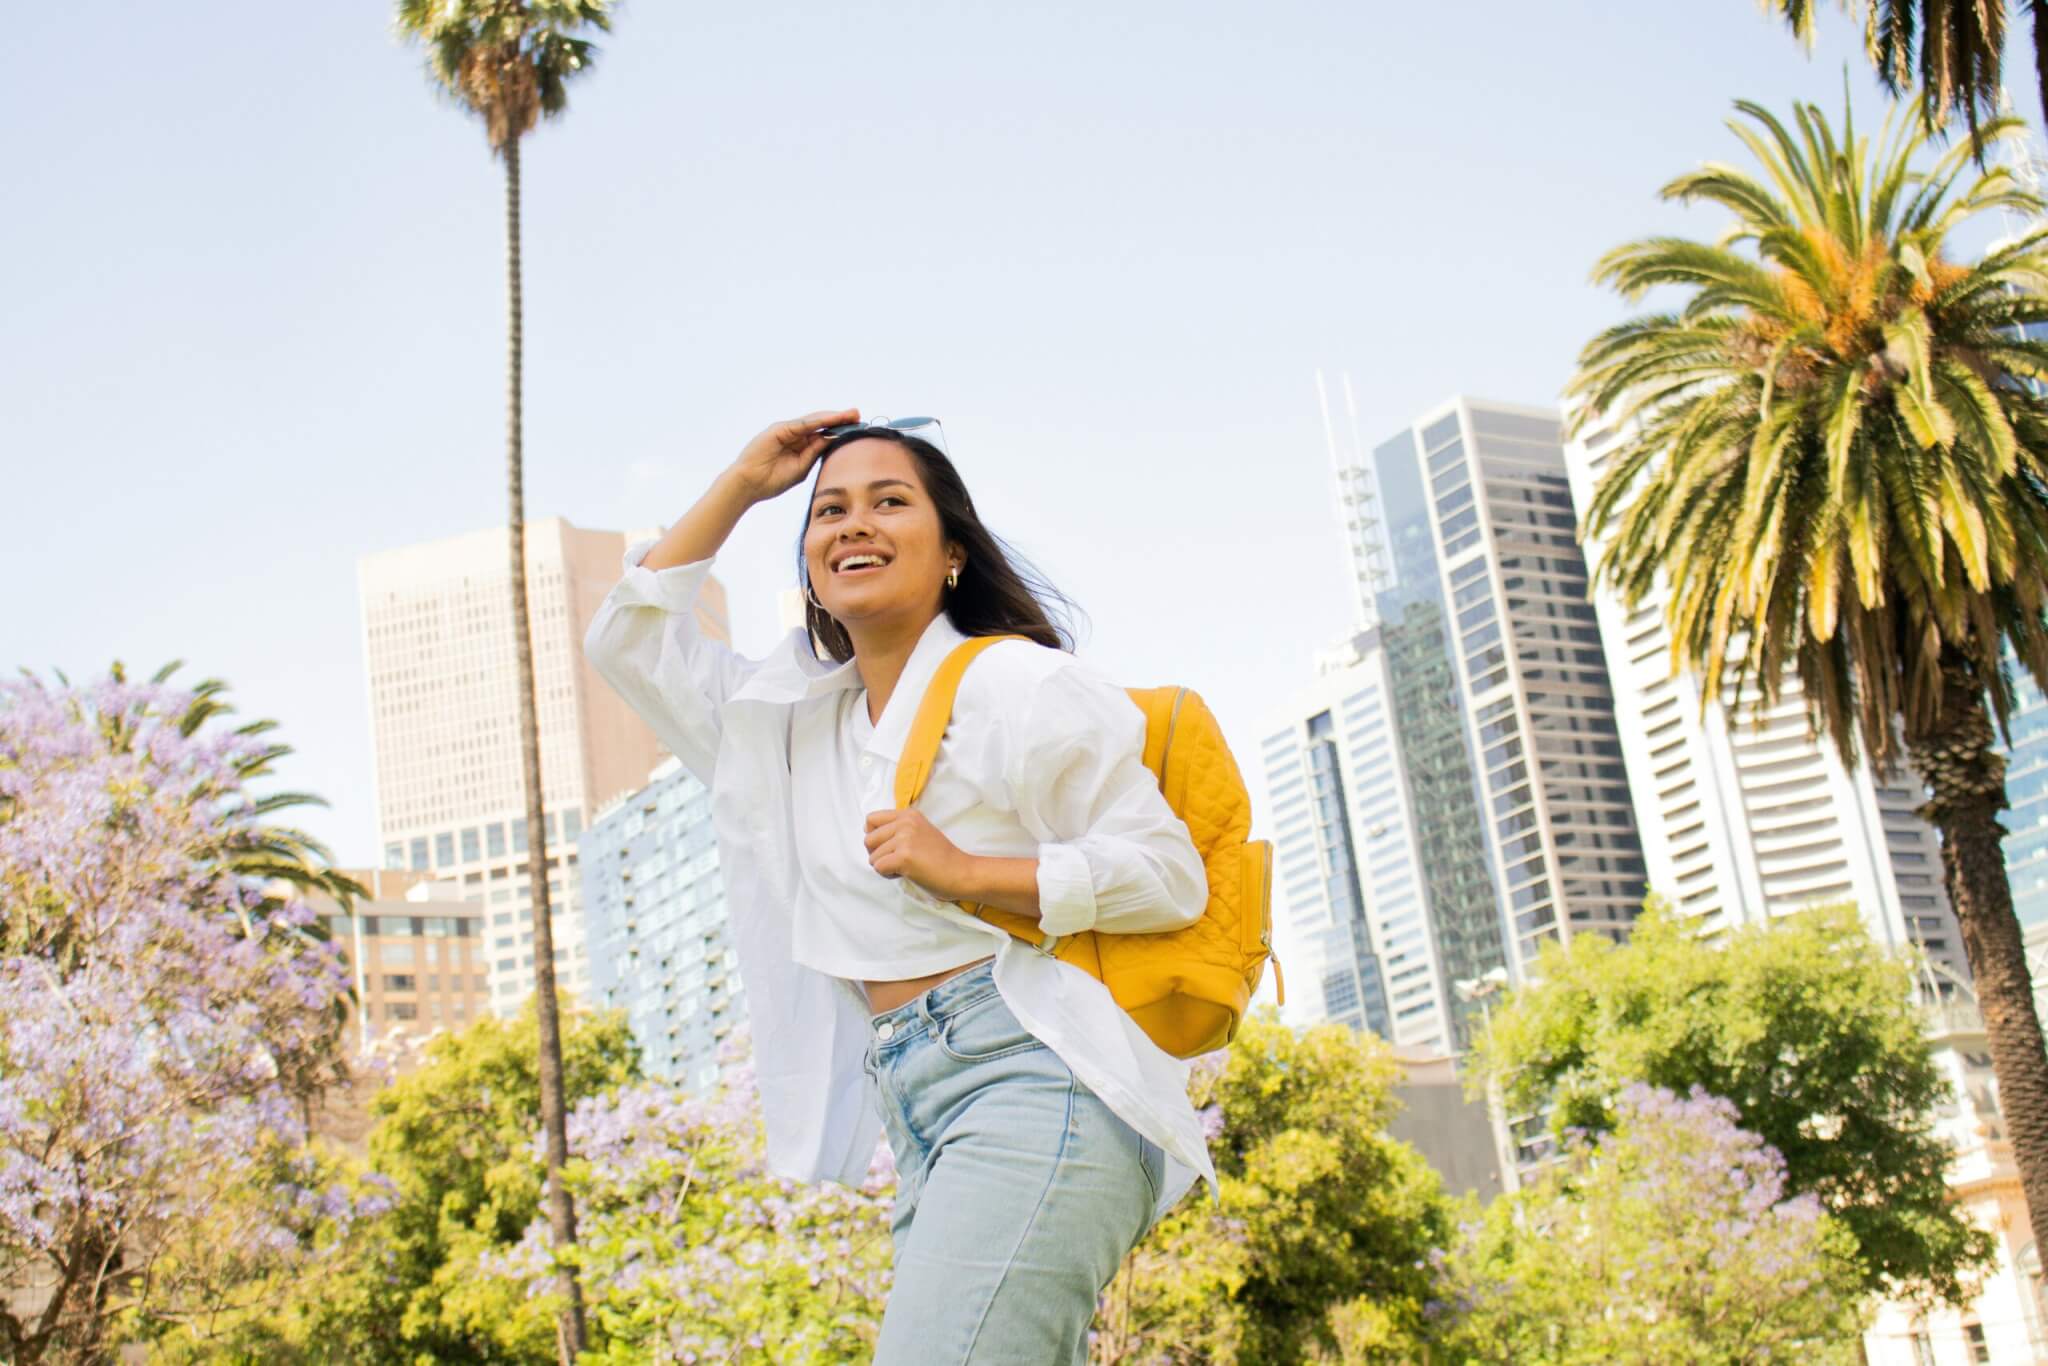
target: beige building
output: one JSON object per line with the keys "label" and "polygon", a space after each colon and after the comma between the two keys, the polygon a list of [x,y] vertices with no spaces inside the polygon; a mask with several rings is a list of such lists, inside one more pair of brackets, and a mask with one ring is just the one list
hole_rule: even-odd
{"label": "beige building", "polygon": [[2029,1217],[1999,1106],[1988,1046],[1976,1008],[1962,1000],[1930,1011],[1931,1043],[1955,1093],[1950,1103],[1935,1113],[1935,1128],[1956,1152],[1947,1180],[1954,1200],[1974,1223],[1993,1234],[1996,1257],[1974,1300],[1963,1308],[1926,1308],[1902,1302],[1883,1302],[1863,1340],[1869,1366],[1964,1366],[2048,1363],[2048,1298]]}
{"label": "beige building", "polygon": [[[507,534],[498,528],[366,556],[359,563],[359,587],[376,772],[378,819],[385,867],[450,880],[483,907],[482,960],[495,1013],[514,1014],[533,987],[526,827]],[[588,994],[589,974],[574,842],[600,803],[639,786],[666,752],[651,731],[584,661],[580,642],[595,611],[617,579],[629,533],[580,530],[559,517],[527,524],[527,559],[558,986],[572,996]],[[713,583],[706,594],[705,627],[726,639],[723,592]]]}
{"label": "beige building", "polygon": [[369,890],[370,897],[357,900],[353,914],[345,913],[333,898],[317,893],[308,897],[348,966],[357,999],[345,1029],[349,1047],[359,1055],[402,1054],[405,1041],[419,1040],[441,1029],[458,1029],[488,1012],[490,998],[482,951],[484,907],[479,901],[463,899],[458,883],[404,870],[341,869]]}

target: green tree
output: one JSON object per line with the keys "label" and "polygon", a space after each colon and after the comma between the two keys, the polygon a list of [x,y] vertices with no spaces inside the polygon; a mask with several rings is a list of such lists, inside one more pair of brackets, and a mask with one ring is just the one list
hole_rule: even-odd
{"label": "green tree", "polygon": [[[213,1338],[189,1337],[184,1357],[166,1349],[167,1360],[407,1366],[422,1362],[544,1364],[556,1359],[560,1291],[528,1297],[525,1285],[497,1268],[541,1213],[544,1170],[535,1139],[539,1126],[539,1072],[532,1002],[522,1019],[486,1019],[429,1043],[427,1064],[375,1096],[367,1165],[322,1158],[333,1170],[327,1179],[353,1189],[369,1186],[383,1195],[372,1218],[351,1215],[310,1230],[307,1241],[318,1256],[310,1268],[270,1294],[247,1293],[242,1301],[268,1308],[208,1326]],[[607,1094],[638,1079],[638,1057],[622,1014],[572,1012],[564,1022],[564,1078],[572,1101]]]}
{"label": "green tree", "polygon": [[[1628,243],[1605,255],[1594,273],[1631,299],[1662,285],[1688,293],[1680,310],[1626,320],[1588,343],[1571,387],[1576,432],[1605,424],[1617,439],[1586,516],[1586,534],[1608,540],[1596,573],[1631,606],[1666,585],[1674,659],[1697,674],[1705,700],[1739,706],[1747,689],[1772,704],[1795,679],[1815,724],[1853,764],[1859,749],[1880,774],[1906,761],[1931,794],[1919,812],[1941,831],[1944,882],[1962,931],[2037,1239],[2048,1247],[2048,1062],[2005,872],[1999,811],[2008,805],[1996,731],[2014,702],[2004,649],[2048,687],[2048,404],[2036,382],[2048,377],[2048,345],[2021,330],[2048,321],[2048,227],[2037,227],[1968,265],[1949,259],[1949,238],[1991,209],[2044,210],[2003,168],[1972,174],[1971,147],[1957,146],[1924,170],[1915,165],[1924,137],[1909,117],[1872,147],[1847,118],[1839,141],[1817,107],[1798,106],[1796,135],[1765,110],[1745,102],[1733,127],[1764,169],[1762,179],[1716,163],[1669,183],[1664,197],[1722,205],[1736,220],[1716,244],[1664,237]],[[2021,134],[2016,120],[1997,120],[1984,130],[1993,139]]]}
{"label": "green tree", "polygon": [[[568,1159],[562,1051],[555,979],[535,677],[528,603],[523,498],[523,320],[520,224],[520,142],[544,116],[559,116],[566,108],[568,80],[590,67],[596,48],[581,32],[610,30],[611,0],[397,0],[397,24],[401,35],[427,48],[430,74],[441,91],[484,122],[489,147],[505,166],[508,333],[507,392],[507,486],[509,498],[509,556],[529,858],[543,1121],[547,1142],[548,1208],[554,1244],[565,1249],[576,1242],[573,1203],[560,1175]],[[564,1266],[561,1360],[567,1366],[586,1345],[584,1314],[573,1271]]]}
{"label": "green tree", "polygon": [[[879,1143],[861,1185],[793,1182],[768,1171],[758,1091],[742,1038],[728,1043],[721,1087],[711,1096],[693,1096],[666,1082],[649,1082],[586,1101],[570,1115],[576,1154],[566,1173],[582,1214],[575,1257],[592,1309],[595,1345],[584,1366],[632,1366],[649,1361],[713,1360],[755,1366],[788,1361],[860,1361],[872,1357],[891,1277],[890,1216],[896,1182],[888,1147]],[[547,1284],[553,1264],[538,1220],[520,1249],[501,1263],[504,1272],[535,1286]]]}
{"label": "green tree", "polygon": [[1716,943],[1703,942],[1654,901],[1621,947],[1594,935],[1544,949],[1530,984],[1512,994],[1479,1044],[1480,1070],[1498,1080],[1511,1109],[1533,1111],[1550,1106],[1554,1130],[1605,1131],[1614,1125],[1616,1098],[1635,1083],[1686,1095],[1695,1087],[1734,1104],[1738,1123],[1783,1155],[1788,1192],[1815,1195],[1854,1239],[1856,1264],[1873,1292],[1895,1285],[1961,1303],[1970,1273],[1989,1263],[1991,1240],[1950,1205],[1945,1180],[1951,1152],[1931,1127],[1931,1113],[1948,1092],[1922,1031],[1907,964],[1880,951],[1849,907],[1817,908],[1774,925],[1740,928]]}
{"label": "green tree", "polygon": [[[1863,11],[1866,52],[1885,89],[1895,98],[1917,91],[1923,125],[1931,131],[1957,112],[1963,115],[1973,135],[1982,119],[1998,114],[2003,89],[2002,61],[2009,15],[2005,0],[1958,3],[1953,0],[1840,0],[1841,9]],[[2043,107],[2048,110],[2048,4],[2027,0],[2031,18],[2031,52]],[[1760,0],[1765,11],[1778,13],[1811,52],[1819,0]]]}
{"label": "green tree", "polygon": [[1221,1179],[1221,1208],[1197,1190],[1157,1225],[1103,1297],[1094,1354],[1097,1363],[1212,1362],[1285,1366],[1339,1350],[1341,1340],[1369,1340],[1391,1360],[1413,1359],[1436,1280],[1432,1251],[1446,1245],[1453,1217],[1437,1176],[1415,1149],[1384,1134],[1395,1105],[1396,1064],[1382,1042],[1337,1025],[1291,1030],[1268,1007],[1248,1020],[1230,1050],[1200,1061],[1191,1077],[1191,1095],[1215,1133],[1210,1147]]}
{"label": "green tree", "polygon": [[1744,1366],[1772,1362],[1840,1366],[1857,1361],[1861,1278],[1853,1258],[1853,1238],[1809,1196],[1786,1196],[1783,1162],[1767,1145],[1735,1125],[1733,1105],[1699,1092],[1688,1098],[1637,1084],[1617,1097],[1617,1128],[1596,1137],[1573,1132],[1559,1161],[1530,1186],[1494,1201],[1483,1223],[1469,1227],[1452,1265],[1459,1317],[1447,1335],[1449,1361],[1506,1366]]}

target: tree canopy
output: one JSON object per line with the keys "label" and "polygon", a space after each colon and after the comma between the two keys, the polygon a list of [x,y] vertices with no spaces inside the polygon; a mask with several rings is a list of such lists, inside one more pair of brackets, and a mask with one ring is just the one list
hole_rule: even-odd
{"label": "tree canopy", "polygon": [[1932,1128],[1932,1113],[1949,1093],[1926,1040],[1907,961],[1880,950],[1850,907],[1816,908],[1771,925],[1744,926],[1707,945],[1667,909],[1652,902],[1623,946],[1594,935],[1547,947],[1535,967],[1535,982],[1512,993],[1478,1046],[1482,1070],[1499,1082],[1511,1110],[1532,1114],[1548,1108],[1554,1132],[1611,1130],[1618,1100],[1631,1085],[1646,1084],[1684,1096],[1696,1088],[1734,1104],[1737,1122],[1783,1155],[1787,1192],[1815,1195],[1853,1236],[1857,1263],[1869,1290],[1903,1288],[1962,1302],[1968,1275],[1990,1257],[1990,1239],[1951,1207],[1945,1180],[1951,1152]]}

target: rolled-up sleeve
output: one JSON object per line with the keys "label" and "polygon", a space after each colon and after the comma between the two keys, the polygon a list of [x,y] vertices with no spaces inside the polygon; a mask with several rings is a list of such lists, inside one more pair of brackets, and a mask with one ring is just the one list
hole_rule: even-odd
{"label": "rolled-up sleeve", "polygon": [[1179,929],[1200,918],[1208,896],[1205,870],[1183,821],[1172,811],[1143,761],[1144,715],[1123,690],[1075,665],[1057,670],[1039,682],[1008,749],[1006,778],[1020,821],[1039,844],[1037,878],[1042,929],[1058,936],[1092,929],[1108,933],[1140,933]]}
{"label": "rolled-up sleeve", "polygon": [[641,562],[655,543],[651,537],[626,548],[621,579],[601,604],[584,637],[585,657],[692,773],[709,786],[719,746],[721,707],[759,665],[704,634],[697,619],[697,602],[712,565],[712,558],[658,570],[647,569]]}

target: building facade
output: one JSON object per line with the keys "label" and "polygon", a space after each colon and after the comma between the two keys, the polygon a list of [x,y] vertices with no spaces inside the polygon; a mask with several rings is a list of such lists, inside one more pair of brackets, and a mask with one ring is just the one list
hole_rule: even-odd
{"label": "building facade", "polygon": [[1960,999],[1928,1011],[1933,1058],[1946,1075],[1954,1095],[1933,1115],[1935,1132],[1955,1151],[1947,1182],[1954,1203],[1968,1219],[1992,1235],[1995,1259],[1978,1284],[1976,1298],[1961,1307],[1881,1301],[1863,1340],[1869,1366],[1977,1366],[1981,1363],[2048,1364],[2048,1288],[2000,1108],[1987,1039],[1974,1005]]}
{"label": "building facade", "polygon": [[1542,945],[1586,932],[1622,939],[1645,896],[1644,861],[1615,721],[1615,701],[1591,606],[1556,412],[1460,397],[1419,419],[1410,429],[1422,470],[1436,555],[1453,631],[1453,653],[1469,739],[1480,776],[1483,824],[1494,881],[1502,897],[1508,966],[1517,981],[1526,978]]}
{"label": "building facade", "polygon": [[[1262,729],[1261,763],[1273,820],[1276,913],[1283,916],[1306,961],[1293,975],[1296,983],[1311,982],[1318,995],[1296,1006],[1306,1017],[1340,1023],[1388,1038],[1398,1038],[1377,936],[1367,919],[1366,875],[1359,856],[1361,816],[1378,813],[1398,775],[1382,759],[1373,790],[1365,790],[1365,766],[1389,744],[1388,686],[1382,655],[1362,648],[1351,658],[1325,656],[1318,677],[1281,716],[1270,718]],[[1403,960],[1402,1026],[1441,1036],[1447,1033],[1433,979],[1417,985],[1417,963]]]}
{"label": "building facade", "polygon": [[2006,784],[2010,808],[2002,820],[2009,832],[2005,842],[2005,860],[2016,913],[2024,926],[2048,925],[2048,701],[2026,671],[2013,664],[2016,706],[2009,720],[2010,738]]}
{"label": "building facade", "polygon": [[356,993],[344,1034],[358,1054],[408,1055],[407,1049],[390,1047],[395,1042],[420,1040],[440,1030],[458,1030],[489,1012],[490,997],[483,955],[483,905],[461,897],[458,883],[404,870],[340,869],[371,892],[347,912],[325,892],[308,893],[306,900],[322,919],[348,967]]}
{"label": "building facade", "polygon": [[1375,1028],[1400,1045],[1460,1052],[1470,1039],[1475,1008],[1460,989],[1502,971],[1520,981],[1543,943],[1582,931],[1622,936],[1644,897],[1642,858],[1571,506],[1556,413],[1459,397],[1431,411],[1369,452],[1336,458],[1338,499],[1357,602],[1353,635],[1318,661],[1318,679],[1263,728],[1262,764],[1274,826],[1280,903],[1323,991],[1322,1015]]}
{"label": "building facade", "polygon": [[727,934],[727,908],[707,788],[671,757],[653,771],[645,786],[605,808],[580,840],[594,1000],[625,1011],[647,1072],[701,1092],[718,1080],[718,1047],[746,1018],[736,953]]}
{"label": "building facade", "polygon": [[[1600,632],[1614,674],[1622,749],[1636,798],[1650,885],[1708,934],[1819,904],[1854,901],[1876,942],[1895,949],[1917,944],[1933,969],[1932,991],[1946,996],[1969,977],[1960,936],[1943,889],[1937,832],[1914,813],[1925,795],[1909,772],[1878,780],[1864,767],[1845,769],[1832,745],[1811,735],[1803,696],[1793,678],[1774,707],[1745,703],[1739,715],[1720,705],[1703,710],[1698,685],[1689,674],[1674,674],[1661,592],[1630,609],[1604,588],[1595,600]],[[1612,432],[1594,431],[1571,445],[1568,462],[1579,507],[1585,507],[1614,447]],[[1596,560],[1601,548],[1597,539],[1586,546]]]}
{"label": "building facade", "polygon": [[[385,866],[453,880],[487,907],[486,960],[494,1011],[515,1012],[533,987],[531,900],[507,533],[499,528],[371,555],[359,563],[359,584],[377,780],[378,819]],[[627,533],[579,530],[558,517],[527,525],[527,562],[558,985],[569,994],[586,994],[590,985],[574,844],[596,804],[640,786],[664,752],[652,732],[582,658],[581,639],[604,596],[618,580]],[[703,599],[703,629],[727,639],[723,593],[713,582]]]}

